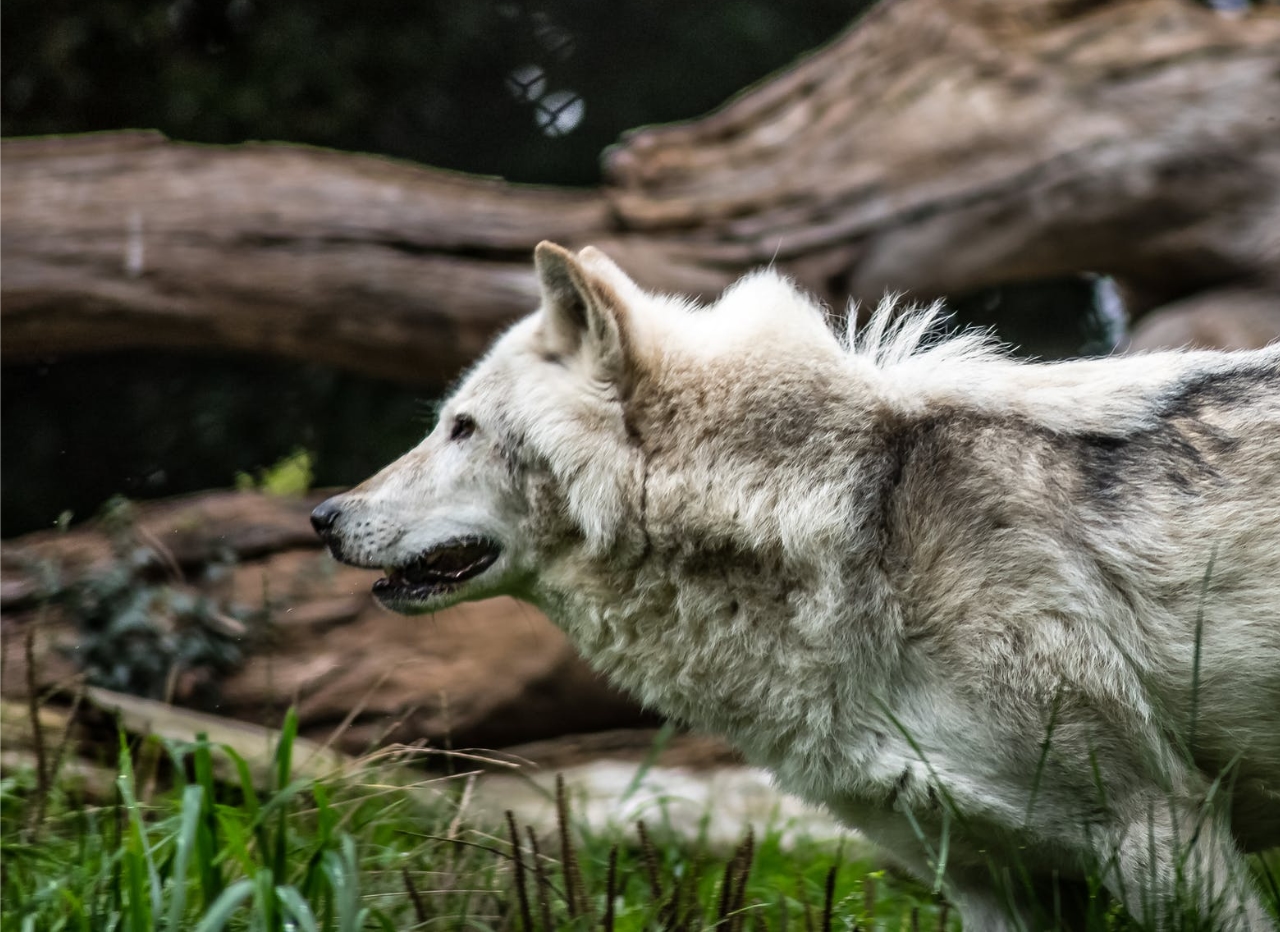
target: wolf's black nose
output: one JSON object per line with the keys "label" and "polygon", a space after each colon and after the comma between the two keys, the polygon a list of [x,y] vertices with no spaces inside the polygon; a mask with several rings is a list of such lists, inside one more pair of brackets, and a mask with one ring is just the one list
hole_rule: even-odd
{"label": "wolf's black nose", "polygon": [[317,534],[323,539],[328,540],[332,534],[334,525],[341,513],[341,506],[334,497],[324,501],[313,510],[310,516],[311,523]]}

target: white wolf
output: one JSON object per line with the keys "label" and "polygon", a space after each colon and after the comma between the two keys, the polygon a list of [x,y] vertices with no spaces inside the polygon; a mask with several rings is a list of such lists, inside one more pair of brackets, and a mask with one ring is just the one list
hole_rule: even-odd
{"label": "white wolf", "polygon": [[727,737],[788,790],[819,804],[884,845],[921,878],[941,881],[971,931],[1070,925],[1084,876],[1100,877],[1138,919],[1163,929],[1190,903],[1210,929],[1258,930],[1272,927],[1242,855],[1280,843],[1280,347],[1249,353],[1180,352],[1051,364],[1016,363],[976,335],[933,339],[931,313],[877,313],[862,334],[838,337],[819,307],[771,271],[746,277],[709,308],[645,292],[597,249],[574,254],[546,242],[535,252],[543,305],[502,337],[443,406],[438,426],[418,447],[355,489],[321,504],[312,519],[338,559],[387,570],[374,589],[386,606],[413,614],[506,592],[542,607],[595,666],[654,709]]}

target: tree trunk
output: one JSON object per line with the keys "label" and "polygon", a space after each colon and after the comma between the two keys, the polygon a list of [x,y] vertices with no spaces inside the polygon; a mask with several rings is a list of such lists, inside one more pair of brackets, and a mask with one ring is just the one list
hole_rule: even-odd
{"label": "tree trunk", "polygon": [[1280,93],[1280,10],[1256,7],[1242,19],[1227,19],[1186,0],[886,0],[825,49],[699,121],[634,132],[606,158],[608,184],[597,190],[539,189],[458,175],[382,159],[282,145],[192,146],[142,133],[11,141],[3,143],[3,359],[112,347],[175,346],[247,350],[315,360],[404,381],[439,384],[476,355],[499,328],[537,303],[528,255],[539,239],[600,244],[647,287],[709,296],[752,266],[773,262],[827,302],[873,301],[888,289],[929,297],[1089,270],[1115,275],[1140,311],[1211,287],[1240,286],[1274,297],[1280,289],[1280,147],[1275,115]]}

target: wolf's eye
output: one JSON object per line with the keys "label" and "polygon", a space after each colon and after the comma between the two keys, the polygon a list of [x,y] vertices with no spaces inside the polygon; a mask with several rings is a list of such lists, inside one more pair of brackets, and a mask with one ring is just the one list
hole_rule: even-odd
{"label": "wolf's eye", "polygon": [[470,416],[463,414],[459,414],[454,418],[451,430],[450,437],[450,441],[458,441],[466,439],[474,433],[476,426],[475,422]]}

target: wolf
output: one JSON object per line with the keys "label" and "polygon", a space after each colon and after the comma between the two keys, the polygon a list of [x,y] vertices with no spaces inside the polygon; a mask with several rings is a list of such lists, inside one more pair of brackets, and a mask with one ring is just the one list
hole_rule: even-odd
{"label": "wolf", "polygon": [[886,301],[862,328],[834,319],[784,277],[766,269],[740,280],[710,306],[645,291],[599,250],[541,244],[534,254],[541,306],[502,336],[442,406],[438,423],[420,445],[357,487],[320,504],[311,520],[338,560],[385,571],[372,588],[383,605],[403,613],[430,613],[465,600],[512,594],[544,610],[593,666],[654,710],[727,738],[786,790],[826,807],[954,901],[968,930],[1044,929],[1080,922],[1097,879],[1149,928],[1179,928],[1189,908],[1208,929],[1269,930],[1274,922],[1250,878],[1244,854],[1280,844],[1280,347],[1235,353],[1181,351],[1057,363],[1018,362],[980,333],[939,336],[939,308],[902,313]]}

